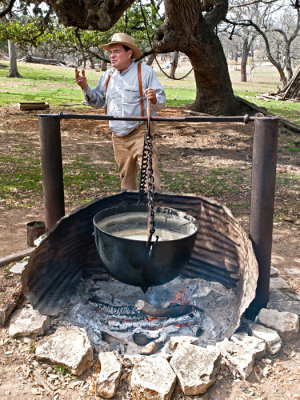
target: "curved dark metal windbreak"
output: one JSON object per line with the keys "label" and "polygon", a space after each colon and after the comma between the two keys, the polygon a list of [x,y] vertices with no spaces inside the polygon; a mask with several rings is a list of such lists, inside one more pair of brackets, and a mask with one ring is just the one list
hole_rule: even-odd
{"label": "curved dark metal windbreak", "polygon": [[[150,121],[169,122],[222,122],[226,123],[241,122],[254,122],[254,135],[252,165],[252,178],[250,220],[250,236],[259,266],[259,276],[256,296],[252,304],[252,309],[248,316],[251,317],[258,312],[260,308],[266,307],[269,299],[269,285],[271,258],[272,237],[276,171],[279,118],[258,114],[254,116],[203,116],[181,117],[170,117],[152,116]],[[40,130],[42,171],[44,196],[46,231],[50,229],[64,214],[64,202],[60,130],[60,119],[121,120],[146,121],[148,117],[114,117],[106,115],[99,115],[69,114],[60,113],[56,114],[38,114]]]}

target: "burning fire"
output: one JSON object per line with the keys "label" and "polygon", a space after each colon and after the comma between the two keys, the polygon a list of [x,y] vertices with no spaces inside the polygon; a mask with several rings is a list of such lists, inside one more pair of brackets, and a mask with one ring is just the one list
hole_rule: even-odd
{"label": "burning fire", "polygon": [[167,319],[164,317],[149,317],[148,315],[147,320],[149,321],[158,320]]}
{"label": "burning fire", "polygon": [[181,304],[182,305],[186,303],[187,299],[187,295],[185,293],[181,292],[177,292],[171,303]]}
{"label": "burning fire", "polygon": [[178,327],[179,327],[191,325],[194,323],[192,322],[187,322],[183,323],[179,323],[175,325]]}

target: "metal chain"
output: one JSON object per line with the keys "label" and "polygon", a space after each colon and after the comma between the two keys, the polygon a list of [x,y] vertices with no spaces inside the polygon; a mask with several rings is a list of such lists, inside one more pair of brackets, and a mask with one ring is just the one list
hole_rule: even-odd
{"label": "metal chain", "polygon": [[145,189],[147,176],[146,176],[148,161],[147,147],[147,131],[144,136],[144,141],[142,158],[140,174],[140,179],[139,194],[139,198],[138,203],[139,205],[142,201],[143,202],[145,194]]}
{"label": "metal chain", "polygon": [[153,235],[155,231],[154,212],[154,193],[155,189],[153,172],[152,161],[153,149],[152,136],[150,127],[150,123],[147,122],[147,136],[147,151],[148,155],[147,170],[147,184],[148,188],[147,193],[148,217],[148,246],[150,243]]}
{"label": "metal chain", "polygon": [[153,171],[152,161],[153,149],[152,136],[150,124],[151,112],[151,106],[148,100],[147,105],[147,127],[146,132],[144,138],[144,143],[142,159],[141,168],[140,180],[139,197],[138,204],[144,200],[145,194],[145,187],[147,184],[147,206],[148,210],[147,223],[148,238],[147,245],[149,246],[151,242],[152,237],[155,231],[154,212],[154,195],[155,189]]}

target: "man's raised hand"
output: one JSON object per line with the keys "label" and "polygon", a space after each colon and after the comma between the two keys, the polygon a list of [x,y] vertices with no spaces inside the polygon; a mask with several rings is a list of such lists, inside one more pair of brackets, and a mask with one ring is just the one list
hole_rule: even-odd
{"label": "man's raised hand", "polygon": [[80,86],[82,90],[86,90],[88,86],[87,84],[87,80],[85,75],[85,71],[83,68],[81,71],[82,76],[81,74],[80,76],[80,72],[76,67],[75,71],[75,75],[76,83]]}

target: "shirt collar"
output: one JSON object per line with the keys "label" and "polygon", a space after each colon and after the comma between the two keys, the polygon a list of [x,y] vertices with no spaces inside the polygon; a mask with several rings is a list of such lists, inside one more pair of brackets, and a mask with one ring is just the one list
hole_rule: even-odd
{"label": "shirt collar", "polygon": [[128,72],[133,68],[134,68],[134,65],[137,64],[133,61],[129,67],[123,71],[121,72],[118,71],[120,75],[124,75]]}

